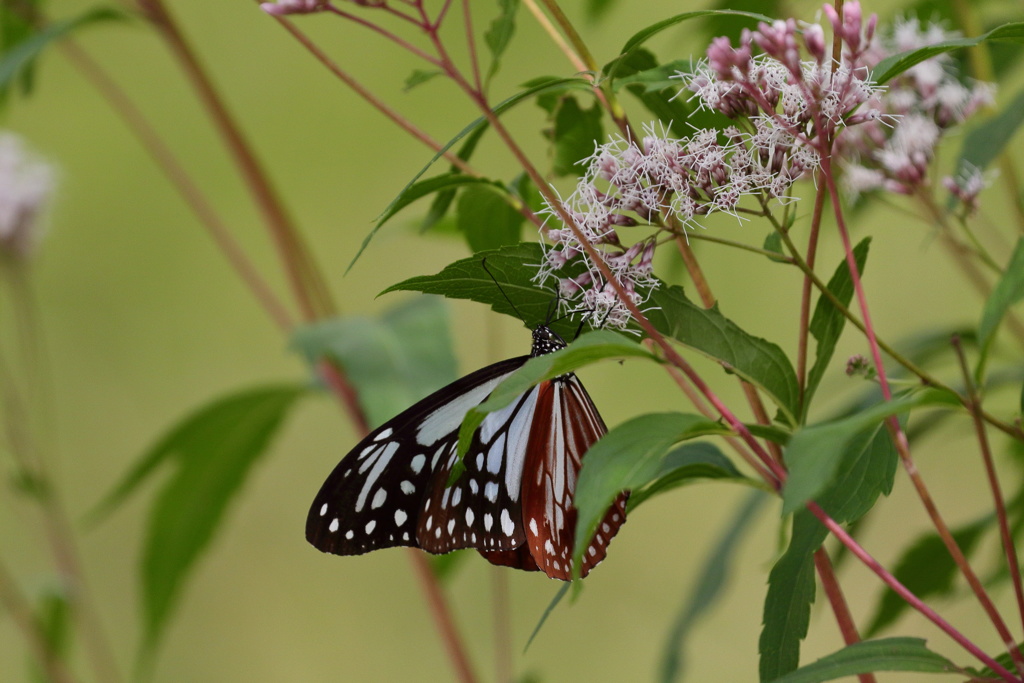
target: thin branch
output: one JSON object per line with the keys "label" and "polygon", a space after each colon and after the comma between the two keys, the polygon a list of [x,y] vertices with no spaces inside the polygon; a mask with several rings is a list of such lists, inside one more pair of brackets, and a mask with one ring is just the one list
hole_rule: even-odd
{"label": "thin branch", "polygon": [[263,167],[198,59],[165,6],[163,0],[138,0],[140,6],[167,42],[196,91],[222,138],[264,219],[281,257],[294,295],[302,312],[303,317],[306,321],[333,315],[335,308],[321,274]]}
{"label": "thin branch", "polygon": [[967,392],[979,447],[992,495],[1002,543],[1018,607],[1018,612],[1024,628],[1024,590],[1017,553],[1009,526],[1006,506],[993,460],[990,446],[981,413],[981,400],[973,381],[960,340],[954,336],[952,342],[959,361]]}
{"label": "thin branch", "polygon": [[887,570],[850,535],[845,528],[829,516],[817,503],[811,502],[806,506],[826,527],[845,546],[867,567],[913,608],[938,627],[962,647],[991,669],[1008,683],[1020,683],[1019,679],[982,650],[908,589],[893,575]]}
{"label": "thin branch", "polygon": [[60,44],[72,63],[102,95],[153,159],[192,210],[229,263],[270,317],[281,330],[290,330],[293,326],[293,317],[246,255],[203,192],[190,176],[171,150],[141,112],[124,92],[90,56],[71,39],[64,39]]}
{"label": "thin branch", "polygon": [[[835,575],[833,565],[825,548],[821,547],[814,554],[815,566],[825,592],[840,629],[844,642],[848,646],[862,641],[840,586]],[[876,683],[876,679],[872,673],[865,673],[858,676],[861,683]]]}

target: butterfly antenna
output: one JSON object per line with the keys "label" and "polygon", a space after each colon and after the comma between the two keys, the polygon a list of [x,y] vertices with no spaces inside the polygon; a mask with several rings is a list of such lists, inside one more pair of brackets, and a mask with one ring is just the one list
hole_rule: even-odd
{"label": "butterfly antenna", "polygon": [[488,267],[486,262],[487,258],[485,256],[481,261],[482,267],[495,284],[498,289],[522,322],[527,326],[527,322],[514,303],[506,293],[494,275]]}

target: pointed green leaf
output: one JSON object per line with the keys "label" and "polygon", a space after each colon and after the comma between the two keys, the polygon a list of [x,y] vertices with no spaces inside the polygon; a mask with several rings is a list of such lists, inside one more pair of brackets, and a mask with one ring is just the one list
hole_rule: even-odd
{"label": "pointed green leaf", "polygon": [[[467,299],[488,305],[496,312],[523,320],[530,329],[547,320],[556,295],[554,291],[540,287],[533,280],[537,272],[536,266],[543,261],[543,252],[540,245],[533,241],[484,252],[452,263],[436,274],[411,278],[385,289],[381,294],[396,291],[416,291],[460,299]],[[565,339],[571,338],[579,325],[568,319],[551,322],[551,328]],[[483,264],[486,259],[486,271]]]}
{"label": "pointed green leaf", "polygon": [[904,637],[865,641],[850,645],[813,663],[774,680],[772,683],[820,683],[858,674],[882,671],[905,671],[931,673],[963,673],[956,665],[944,657],[927,649],[924,639]]}
{"label": "pointed green leaf", "polygon": [[878,63],[873,70],[870,79],[879,84],[883,84],[921,62],[941,54],[978,45],[989,41],[1024,43],[1024,22],[1012,22],[1000,26],[978,37],[952,39],[887,57]]}
{"label": "pointed green leaf", "polygon": [[[955,579],[959,576],[959,570],[938,533],[930,532],[919,537],[905,552],[896,565],[893,573],[899,581],[921,599],[939,595],[947,595],[953,591]],[[888,587],[883,593],[873,618],[864,632],[865,637],[870,637],[895,622],[909,607],[906,601]],[[993,519],[989,516],[978,521],[954,531],[953,537],[965,555],[970,556],[976,548],[985,530],[992,525]]]}
{"label": "pointed green leaf", "polygon": [[999,325],[1012,305],[1024,298],[1024,238],[1020,238],[1002,276],[986,302],[982,314],[978,329],[978,336],[979,346],[982,350],[982,358],[979,362],[979,367],[984,366],[984,360],[992,340]]}
{"label": "pointed green leaf", "polygon": [[621,63],[627,60],[630,55],[655,35],[671,27],[688,20],[716,15],[729,15],[744,16],[756,21],[772,22],[772,18],[757,13],[727,10],[702,10],[685,12],[652,24],[637,32],[626,42],[620,52],[620,56],[605,65],[601,72],[607,77],[615,78]]}
{"label": "pointed green leaf", "polygon": [[997,115],[992,117],[970,130],[965,136],[959,162],[956,168],[962,168],[965,163],[980,169],[986,169],[1003,151],[1024,122],[1024,89]]}
{"label": "pointed green leaf", "polygon": [[556,176],[579,175],[582,171],[579,162],[593,156],[596,145],[605,139],[602,123],[603,110],[598,102],[584,110],[573,96],[561,98],[555,112],[552,140],[554,146],[553,171]]}
{"label": "pointed green leaf", "polygon": [[528,650],[533,641],[538,634],[548,618],[555,608],[565,596],[573,584],[569,582],[565,582],[559,589],[541,616],[533,630],[524,647],[524,653]]}
{"label": "pointed green leaf", "polygon": [[[814,566],[813,555],[827,535],[826,529],[809,510],[803,509],[794,514],[792,536],[789,547],[770,572],[768,593],[765,601],[762,632],[759,641],[761,681],[769,681],[795,670],[799,664],[800,643],[806,635],[815,594]],[[870,509],[880,494],[888,494],[891,490],[898,465],[898,457],[887,431],[876,423],[847,440],[841,459],[846,465],[836,478],[818,497],[818,504],[839,523],[853,523]]]}
{"label": "pointed green leaf", "polygon": [[324,320],[299,328],[293,336],[292,346],[303,354],[312,365],[325,356],[338,362],[355,388],[362,408],[371,426],[378,426],[411,404],[456,379],[457,363],[453,354],[445,303],[440,298],[428,297],[409,302],[394,309],[380,319],[358,316]]}
{"label": "pointed green leaf", "polygon": [[[421,232],[426,232],[445,217],[457,191],[457,186],[438,191],[420,227]],[[464,161],[469,161],[476,149],[479,142],[489,127],[485,125],[477,128],[467,136],[456,154],[458,158]],[[458,174],[462,171],[453,163],[449,169],[449,174]]]}
{"label": "pointed green leaf", "polygon": [[662,470],[662,462],[669,449],[678,442],[703,436],[729,433],[729,429],[721,423],[696,415],[676,413],[661,413],[638,416],[612,429],[586,452],[578,478],[574,501],[577,517],[573,566],[579,568],[582,564],[582,556],[609,507],[621,492],[642,487],[658,479]]}
{"label": "pointed green leaf", "polygon": [[763,504],[769,498],[761,492],[753,492],[731,521],[724,525],[725,532],[705,561],[694,585],[680,609],[671,629],[662,655],[658,679],[660,683],[671,683],[683,679],[685,668],[684,648],[690,631],[697,621],[715,605],[721,595],[729,577],[743,535],[749,530]]}
{"label": "pointed green leaf", "polygon": [[796,373],[784,352],[775,344],[749,334],[721,314],[717,306],[710,309],[701,308],[689,300],[679,286],[662,287],[653,292],[648,304],[652,308],[645,314],[658,331],[707,356],[720,362],[723,366],[764,391],[780,409],[782,416],[790,426],[796,426],[799,395]]}
{"label": "pointed green leaf", "polygon": [[820,493],[829,487],[837,475],[845,469],[844,458],[847,454],[846,447],[856,435],[881,423],[885,418],[923,406],[959,406],[959,401],[953,395],[937,390],[926,390],[878,404],[846,418],[805,428],[794,434],[785,453],[785,459],[790,473],[783,490],[783,514],[789,514],[803,507],[808,501],[816,499]]}
{"label": "pointed green leaf", "polygon": [[682,445],[674,449],[662,458],[657,474],[649,483],[639,488],[634,487],[630,496],[627,510],[631,512],[642,503],[655,496],[695,481],[706,479],[730,479],[737,480],[754,485],[754,481],[744,476],[722,452],[716,445],[706,442],[696,442]]}
{"label": "pointed green leaf", "polygon": [[[820,295],[809,325],[809,331],[817,342],[815,362],[808,374],[803,407],[805,415],[818,386],[834,353],[836,345],[846,323],[846,318],[838,308],[824,295]],[[839,265],[827,285],[828,290],[848,309],[854,292],[853,283],[845,258]],[[863,276],[867,256],[871,241],[871,237],[863,239],[854,249],[853,253],[859,274]]]}
{"label": "pointed green leaf", "polygon": [[0,93],[6,92],[16,78],[24,74],[47,47],[85,26],[113,20],[126,20],[128,15],[121,10],[111,7],[97,7],[83,13],[74,18],[50,23],[44,28],[17,44],[5,49],[0,57]]}
{"label": "pointed green leaf", "polygon": [[498,0],[500,14],[494,19],[484,37],[492,57],[492,62],[488,72],[488,80],[496,74],[500,67],[501,57],[509,44],[515,32],[515,17],[519,7],[519,0]]}
{"label": "pointed green leaf", "polygon": [[456,220],[458,228],[465,236],[470,248],[474,252],[500,248],[520,242],[524,217],[510,205],[508,195],[488,185],[477,185],[463,190],[459,197]]}
{"label": "pointed green leaf", "polygon": [[128,495],[160,465],[174,465],[170,477],[156,496],[147,524],[141,567],[145,636],[143,646],[144,652],[153,653],[188,575],[201,553],[209,545],[229,503],[241,488],[252,467],[263,454],[296,400],[306,392],[305,388],[285,385],[253,389],[230,395],[201,408],[176,426],[143,456],[100,508],[110,509]]}
{"label": "pointed green leaf", "polygon": [[459,172],[450,172],[418,182],[406,188],[403,192],[386,210],[378,219],[378,227],[382,226],[396,214],[404,208],[419,199],[438,192],[453,191],[460,187],[470,185],[495,185],[494,181],[466,175]]}
{"label": "pointed green leaf", "polygon": [[[349,271],[368,246],[377,232],[382,226],[382,222],[395,213],[394,207],[431,167],[440,158],[453,146],[463,138],[488,125],[486,117],[481,116],[469,124],[443,146],[419,172],[414,176],[385,209],[369,233],[364,239],[360,247],[347,268]],[[523,101],[546,92],[576,89],[589,90],[593,87],[589,80],[581,78],[551,79],[547,78],[534,84],[526,89],[507,98],[494,107],[492,111],[498,116]]]}
{"label": "pointed green leaf", "polygon": [[442,70],[426,70],[416,69],[407,77],[403,86],[403,91],[408,92],[420,85],[433,79],[434,78],[443,74]]}

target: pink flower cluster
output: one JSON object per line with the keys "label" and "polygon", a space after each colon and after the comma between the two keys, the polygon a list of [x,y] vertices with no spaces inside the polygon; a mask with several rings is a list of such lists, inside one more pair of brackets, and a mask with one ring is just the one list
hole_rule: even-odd
{"label": "pink flower cluster", "polygon": [[[878,90],[868,81],[869,71],[857,62],[869,45],[875,30],[876,20],[873,15],[863,26],[859,3],[848,2],[841,22],[830,4],[825,6],[825,12],[833,24],[832,31],[843,36],[847,51],[841,63],[833,64],[825,42],[823,26],[816,24],[808,25],[800,31],[795,20],[760,23],[755,31],[744,30],[737,48],[725,37],[715,38],[707,51],[707,58],[696,66],[693,72],[678,74],[703,107],[736,119],[748,119],[757,126],[769,125],[786,131],[802,145],[809,145],[825,136],[831,138],[843,127],[879,118],[877,109],[864,105],[872,100]],[[802,59],[801,44],[811,59]]]}
{"label": "pink flower cluster", "polygon": [[[844,132],[837,138],[835,153],[852,161],[845,166],[844,183],[852,195],[879,189],[902,194],[911,194],[926,183],[938,144],[949,129],[964,122],[967,118],[992,101],[994,87],[986,83],[963,84],[957,77],[954,63],[948,55],[943,54],[921,62],[891,81],[886,91],[878,93],[868,105],[885,113],[883,117]],[[958,37],[935,24],[922,25],[916,18],[899,21],[888,31],[881,33],[857,59],[863,67],[872,68],[885,57]]]}
{"label": "pink flower cluster", "polygon": [[323,11],[326,9],[327,0],[278,0],[275,2],[265,2],[260,5],[261,9],[268,14],[276,16],[283,16],[293,14],[305,14]]}

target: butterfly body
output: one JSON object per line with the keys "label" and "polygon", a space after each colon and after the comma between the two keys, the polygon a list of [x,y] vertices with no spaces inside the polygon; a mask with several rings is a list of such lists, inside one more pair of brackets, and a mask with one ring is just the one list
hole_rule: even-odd
{"label": "butterfly body", "polygon": [[[382,548],[398,546],[418,547],[434,554],[475,547],[493,564],[543,571],[550,577],[569,581],[577,512],[572,504],[577,474],[585,451],[608,430],[578,378],[571,373],[539,383],[499,411],[488,414],[475,434],[464,459],[465,471],[450,487],[448,483],[457,458],[458,432],[466,412],[485,400],[498,384],[530,359],[527,355],[499,362],[465,376],[417,403],[366,436],[335,468],[314,500],[307,519],[306,538],[321,551],[351,556]],[[584,556],[582,576],[605,557],[606,547],[625,519],[625,493],[611,506]],[[544,325],[534,331],[531,356],[545,355],[565,346],[564,342]]]}

